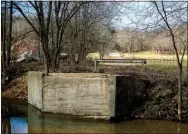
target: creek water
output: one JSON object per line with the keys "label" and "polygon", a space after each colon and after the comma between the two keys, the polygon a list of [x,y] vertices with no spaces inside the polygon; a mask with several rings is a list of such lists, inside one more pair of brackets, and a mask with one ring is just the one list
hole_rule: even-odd
{"label": "creek water", "polygon": [[2,121],[1,125],[3,134],[8,133],[188,133],[188,124],[183,124],[175,122],[158,120],[126,120],[122,122],[118,123],[111,123],[103,121],[88,119],[81,119],[73,116],[67,115],[56,114],[48,113],[44,113],[40,111],[34,107],[28,104],[16,103],[15,102],[2,100]]}

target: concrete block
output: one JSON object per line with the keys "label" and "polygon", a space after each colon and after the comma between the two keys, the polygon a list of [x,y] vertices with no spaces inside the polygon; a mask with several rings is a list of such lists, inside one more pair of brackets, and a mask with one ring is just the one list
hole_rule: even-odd
{"label": "concrete block", "polygon": [[43,73],[41,72],[30,71],[29,73],[28,71],[28,82],[27,80],[28,84],[28,102],[32,105],[38,108],[39,109],[43,109],[43,102],[42,98],[43,94],[42,95],[43,81]]}
{"label": "concrete block", "polygon": [[43,76],[43,74],[39,72],[28,72],[28,88],[29,98],[28,96],[29,103],[36,107],[42,111],[47,112],[67,114],[80,115],[87,117],[103,119],[110,119],[111,115],[113,118],[115,115],[115,104],[116,96],[115,98],[116,90],[116,76],[109,75],[105,74],[85,73],[69,73],[71,74],[65,73],[66,74],[60,73],[50,73],[49,76]]}

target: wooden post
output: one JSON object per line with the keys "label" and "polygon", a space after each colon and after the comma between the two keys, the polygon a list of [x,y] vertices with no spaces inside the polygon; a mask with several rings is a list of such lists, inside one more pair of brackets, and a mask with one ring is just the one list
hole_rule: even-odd
{"label": "wooden post", "polygon": [[94,60],[94,73],[97,69],[97,60]]}

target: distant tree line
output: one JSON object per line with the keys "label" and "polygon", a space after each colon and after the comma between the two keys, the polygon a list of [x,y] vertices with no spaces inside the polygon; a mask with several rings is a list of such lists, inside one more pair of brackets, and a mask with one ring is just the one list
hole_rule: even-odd
{"label": "distant tree line", "polygon": [[[173,47],[171,44],[170,37],[168,34],[168,30],[166,29],[162,29],[159,31],[144,31],[144,32],[131,29],[124,29],[120,30],[116,30],[114,36],[114,40],[117,48],[118,45],[120,51],[127,53],[137,52],[148,51],[152,51],[157,53],[166,54],[175,54],[175,52]],[[186,41],[186,26],[187,25],[183,24],[177,29],[172,29],[177,31],[175,33],[181,35],[181,40],[185,45]],[[183,54],[184,48],[184,46],[179,42],[177,45],[178,49],[178,53]]]}

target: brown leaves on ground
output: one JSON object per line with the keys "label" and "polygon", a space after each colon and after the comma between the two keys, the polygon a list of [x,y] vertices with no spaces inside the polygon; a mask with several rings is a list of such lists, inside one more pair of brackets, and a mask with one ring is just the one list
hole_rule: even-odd
{"label": "brown leaves on ground", "polygon": [[5,98],[11,99],[15,99],[23,101],[27,101],[27,72],[30,71],[42,71],[43,69],[43,65],[41,63],[37,62],[20,62],[22,63],[17,63],[11,66],[8,71],[9,81],[5,81],[7,82],[3,85],[2,86],[2,97]]}
{"label": "brown leaves on ground", "polygon": [[27,78],[26,76],[23,76],[19,77],[13,80],[9,83],[5,85],[4,86],[2,89],[2,97],[5,98],[18,99],[22,101],[27,101]]}

